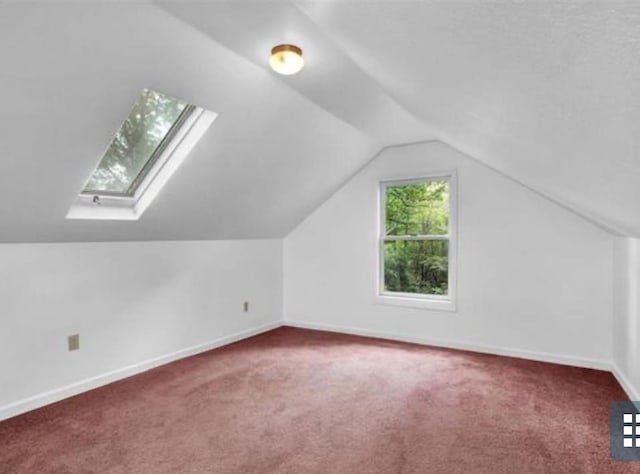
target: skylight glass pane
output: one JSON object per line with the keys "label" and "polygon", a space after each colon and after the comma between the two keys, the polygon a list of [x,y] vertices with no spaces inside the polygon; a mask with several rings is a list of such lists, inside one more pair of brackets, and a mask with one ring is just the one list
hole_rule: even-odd
{"label": "skylight glass pane", "polygon": [[96,194],[106,194],[132,196],[144,176],[155,160],[174,130],[179,127],[181,117],[189,111],[189,104],[153,90],[145,89],[134,105],[125,121],[118,131],[104,156],[86,184],[83,193]]}

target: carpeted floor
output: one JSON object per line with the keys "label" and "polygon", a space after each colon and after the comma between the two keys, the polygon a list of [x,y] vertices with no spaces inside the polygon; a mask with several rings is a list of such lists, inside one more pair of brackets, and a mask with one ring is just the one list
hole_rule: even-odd
{"label": "carpeted floor", "polygon": [[627,398],[610,373],[515,359],[291,328],[281,328],[262,335],[165,366],[0,423],[0,473],[493,473],[640,473],[640,463],[612,462],[609,455],[608,403]]}

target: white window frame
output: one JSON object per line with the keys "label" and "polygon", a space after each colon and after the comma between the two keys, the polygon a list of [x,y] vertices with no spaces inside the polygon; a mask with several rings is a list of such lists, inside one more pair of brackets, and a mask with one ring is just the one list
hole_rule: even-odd
{"label": "white window frame", "polygon": [[131,220],[138,220],[187,156],[215,119],[218,114],[198,107],[196,107],[176,132],[137,187],[133,196],[122,196],[97,193],[80,193],[66,215],[67,219]]}
{"label": "white window frame", "polygon": [[[384,179],[380,181],[378,191],[378,213],[377,264],[376,303],[424,309],[447,311],[456,311],[457,290],[456,286],[457,276],[457,174],[455,170],[450,170],[416,177]],[[446,236],[449,242],[448,295],[426,295],[414,293],[388,292],[384,290],[384,241],[389,240],[439,240]],[[444,236],[404,236],[397,238],[386,236],[386,188],[392,186],[396,186],[435,180],[439,181],[446,180],[449,184],[449,225],[448,234]]]}

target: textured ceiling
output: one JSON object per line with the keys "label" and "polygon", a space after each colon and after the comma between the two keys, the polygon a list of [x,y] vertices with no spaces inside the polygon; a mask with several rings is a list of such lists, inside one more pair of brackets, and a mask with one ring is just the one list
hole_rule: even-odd
{"label": "textured ceiling", "polygon": [[[78,2],[0,3],[0,241],[62,241],[259,238],[284,236],[384,145],[438,138],[617,234],[640,235],[640,2],[386,2],[299,2]],[[219,118],[139,222],[69,221],[63,217],[143,87],[151,87],[216,111]],[[303,46],[307,63],[299,76],[279,77],[266,67],[270,46],[287,40]]]}
{"label": "textured ceiling", "polygon": [[372,77],[402,105],[433,128],[444,141],[619,234],[640,235],[640,2],[323,2],[300,2],[301,8]]}

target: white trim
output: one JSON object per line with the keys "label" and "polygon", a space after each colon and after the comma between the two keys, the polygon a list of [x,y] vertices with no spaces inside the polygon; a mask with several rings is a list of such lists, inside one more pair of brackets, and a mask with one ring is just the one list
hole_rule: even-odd
{"label": "white trim", "polygon": [[300,328],[325,331],[404,342],[408,343],[475,352],[494,355],[512,357],[529,360],[559,364],[577,367],[611,371],[611,363],[607,361],[557,354],[501,347],[497,346],[442,339],[394,334],[358,328],[343,327],[318,323],[311,323],[285,320],[283,325]]}
{"label": "white trim", "polygon": [[384,236],[384,240],[387,241],[405,240],[412,241],[435,240],[450,240],[450,234],[443,234],[441,235],[410,235],[406,236],[402,235],[388,235]]}
{"label": "white trim", "polygon": [[423,309],[440,311],[455,312],[457,311],[455,301],[453,301],[449,298],[438,298],[439,295],[421,297],[412,294],[396,293],[383,293],[375,296],[374,301],[375,303],[384,305],[406,307],[418,309]]}
{"label": "white trim", "polygon": [[343,327],[321,323],[310,323],[287,320],[281,320],[219,338],[209,342],[184,349],[86,379],[0,407],[0,421],[70,397],[184,358],[221,347],[281,327],[292,327],[368,337],[429,346],[476,352],[579,367],[610,371],[626,393],[630,400],[640,400],[640,390],[634,388],[616,364],[599,360],[555,354],[448,340],[393,334],[358,328]]}
{"label": "white trim", "polygon": [[614,376],[625,392],[631,401],[640,401],[640,389],[635,388],[625,375],[623,371],[617,366],[614,362],[611,366],[611,371]]}
{"label": "white trim", "polygon": [[430,180],[437,180],[440,178],[448,178],[456,174],[456,169],[451,169],[449,170],[443,170],[429,173],[425,174],[421,174],[408,177],[404,175],[397,177],[384,178],[380,180],[381,184],[387,185],[392,184],[390,185],[406,184],[417,183]]}
{"label": "white trim", "polygon": [[124,367],[39,394],[0,407],[0,421],[20,414],[108,384],[149,370],[162,365],[242,340],[277,328],[282,325],[280,321],[277,321],[219,338],[212,341],[187,348]]}
{"label": "white trim", "polygon": [[[457,170],[453,169],[412,177],[386,178],[379,181],[378,190],[378,202],[377,243],[378,249],[376,263],[376,284],[374,300],[376,303],[430,310],[437,310],[453,312],[457,312],[457,195],[458,191],[457,182]],[[448,295],[425,295],[384,292],[384,240],[404,240],[447,240],[449,245]],[[435,236],[427,235],[402,237],[404,236],[385,236],[385,224],[386,220],[384,199],[387,186],[407,184],[437,180],[447,179],[449,186],[449,234]]]}
{"label": "white trim", "polygon": [[192,150],[217,117],[216,113],[201,108],[197,108],[189,119],[183,126],[164,152],[157,164],[158,171],[154,173],[153,168],[142,182],[139,189],[136,193],[135,213],[140,217]]}

